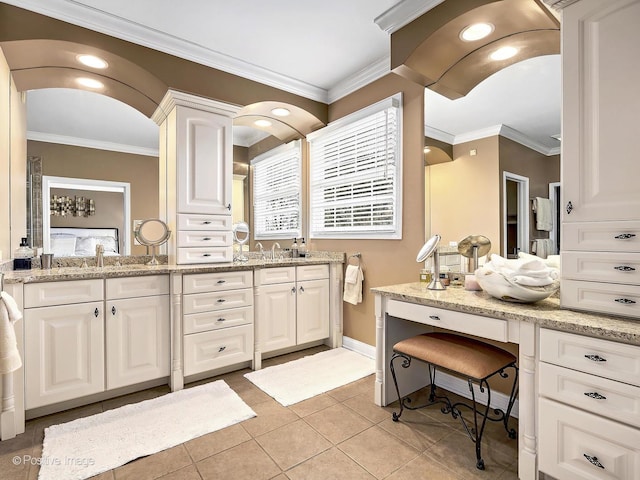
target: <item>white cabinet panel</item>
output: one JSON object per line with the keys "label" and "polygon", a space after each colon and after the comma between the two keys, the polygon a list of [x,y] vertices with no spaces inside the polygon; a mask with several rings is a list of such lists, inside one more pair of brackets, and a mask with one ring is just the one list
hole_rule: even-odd
{"label": "white cabinet panel", "polygon": [[225,247],[233,244],[232,232],[200,231],[178,231],[178,247]]}
{"label": "white cabinet panel", "polygon": [[183,293],[187,294],[211,292],[235,289],[241,289],[253,287],[253,273],[250,269],[245,271],[220,272],[186,275],[183,276]]}
{"label": "white cabinet panel", "polygon": [[283,283],[285,284],[264,285],[260,287],[256,300],[256,312],[260,351],[264,353],[296,345],[296,287],[294,283]]}
{"label": "white cabinet panel", "polygon": [[618,222],[604,222],[585,222],[567,223],[563,224],[562,250],[596,251],[601,252],[640,252],[640,222],[636,221]]}
{"label": "white cabinet panel", "polygon": [[215,292],[185,295],[183,301],[183,314],[188,314],[212,311],[249,306],[253,304],[253,290],[249,287],[248,289],[228,290]]}
{"label": "white cabinet panel", "polygon": [[251,360],[253,351],[253,325],[243,325],[184,336],[184,375],[191,375]]}
{"label": "white cabinet panel", "polygon": [[640,285],[640,254],[636,253],[565,252],[562,263],[563,277],[570,279],[583,280],[587,281],[619,283],[633,285]]}
{"label": "white cabinet panel", "polygon": [[272,268],[264,268],[255,270],[255,282],[256,286],[272,284],[295,282],[296,278],[296,267],[274,267]]}
{"label": "white cabinet panel", "polygon": [[69,304],[103,300],[103,279],[88,279],[81,281],[71,281],[49,282],[26,284],[24,287],[24,306],[27,308]]}
{"label": "white cabinet panel", "polygon": [[177,264],[194,264],[217,263],[225,263],[233,261],[233,249],[231,245],[227,247],[204,247],[200,248],[196,247],[190,248],[177,248]]}
{"label": "white cabinet panel", "polygon": [[253,324],[253,306],[247,306],[249,307],[237,308],[184,315],[183,328],[185,334],[189,334],[223,328],[248,324]]}
{"label": "white cabinet panel", "polygon": [[296,266],[296,279],[299,283],[301,281],[312,280],[329,279],[329,264],[319,264],[317,265],[312,265]]}
{"label": "white cabinet panel", "polygon": [[169,375],[170,349],[169,295],[107,301],[106,328],[107,390],[164,377]]}
{"label": "white cabinet panel", "polygon": [[298,282],[298,287],[296,303],[297,319],[297,343],[301,344],[323,339],[329,337],[329,279],[323,280],[314,280],[302,282]]}
{"label": "white cabinet panel", "polygon": [[203,231],[232,231],[232,220],[231,216],[227,215],[185,214],[177,214],[177,220],[178,230]]}
{"label": "white cabinet panel", "polygon": [[561,296],[563,307],[582,310],[606,312],[606,313],[636,318],[640,317],[640,286],[619,284],[592,282],[564,279],[562,283]]}
{"label": "white cabinet panel", "polygon": [[167,295],[169,292],[169,275],[152,275],[148,276],[125,277],[119,278],[109,278],[105,280],[106,300],[114,299],[162,295]]}
{"label": "white cabinet panel", "polygon": [[89,303],[26,309],[24,313],[25,337],[25,408],[30,409],[60,402],[103,391],[105,386],[104,377],[104,322],[103,301]]}

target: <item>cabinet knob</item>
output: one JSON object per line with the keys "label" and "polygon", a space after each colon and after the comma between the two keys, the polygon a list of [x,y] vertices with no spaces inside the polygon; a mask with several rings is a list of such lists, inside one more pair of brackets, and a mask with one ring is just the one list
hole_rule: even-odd
{"label": "cabinet knob", "polygon": [[566,206],[566,210],[567,214],[570,214],[573,209],[573,206],[571,201],[569,201]]}
{"label": "cabinet knob", "polygon": [[299,291],[302,293],[304,293],[305,290],[304,290],[303,286],[300,286]]}
{"label": "cabinet knob", "polygon": [[624,233],[622,234],[617,235],[613,238],[618,239],[625,240],[630,239],[636,237],[636,234],[628,233]]}
{"label": "cabinet knob", "polygon": [[606,400],[606,397],[596,392],[584,392],[584,395],[597,400]]}
{"label": "cabinet knob", "polygon": [[294,287],[292,287],[291,292],[293,294],[297,293],[296,292],[296,288]]}
{"label": "cabinet knob", "polygon": [[429,318],[433,320],[440,321],[440,317],[436,315],[430,315]]}
{"label": "cabinet knob", "polygon": [[96,307],[94,311],[94,316],[97,318],[99,315],[99,309]]}
{"label": "cabinet knob", "polygon": [[603,358],[596,354],[588,354],[584,357],[592,361],[597,362],[606,362],[606,359]]}
{"label": "cabinet knob", "polygon": [[636,303],[636,301],[630,299],[624,298],[618,298],[614,300],[615,302],[626,305],[631,305]]}
{"label": "cabinet knob", "polygon": [[628,272],[637,270],[633,267],[627,266],[615,266],[614,269],[621,271]]}
{"label": "cabinet knob", "polygon": [[597,457],[595,456],[591,456],[585,453],[585,454],[582,455],[593,465],[599,468],[604,469],[606,468],[599,462]]}
{"label": "cabinet knob", "polygon": [[225,350],[226,348],[226,346],[221,346],[218,351],[219,353]]}
{"label": "cabinet knob", "polygon": [[231,204],[230,203],[227,205],[227,208],[230,212],[231,210]]}
{"label": "cabinet knob", "polygon": [[111,311],[112,315],[115,315],[116,313],[116,307],[114,306],[113,305]]}

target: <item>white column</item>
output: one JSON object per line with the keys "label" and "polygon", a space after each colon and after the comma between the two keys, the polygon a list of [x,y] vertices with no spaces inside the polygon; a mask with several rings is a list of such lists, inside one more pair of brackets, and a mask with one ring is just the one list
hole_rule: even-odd
{"label": "white column", "polygon": [[183,358],[182,300],[182,274],[172,273],[170,277],[171,295],[170,293],[171,303],[171,362],[170,385],[171,390],[175,391],[183,389],[184,385]]}
{"label": "white column", "polygon": [[520,480],[535,480],[537,467],[536,400],[536,327],[533,323],[525,322],[520,322],[519,363],[519,449],[518,460],[519,464],[518,471]]}

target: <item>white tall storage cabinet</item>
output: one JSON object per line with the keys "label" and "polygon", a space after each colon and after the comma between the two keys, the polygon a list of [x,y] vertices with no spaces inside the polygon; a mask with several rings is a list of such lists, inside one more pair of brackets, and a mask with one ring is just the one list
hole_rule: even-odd
{"label": "white tall storage cabinet", "polygon": [[173,233],[168,244],[169,263],[181,264],[212,263],[232,261],[232,177],[233,160],[232,119],[238,109],[233,106],[200,97],[169,90],[152,118],[160,125],[160,192],[167,192],[160,202],[160,216],[166,218],[170,229]]}
{"label": "white tall storage cabinet", "polygon": [[636,317],[640,316],[640,164],[637,157],[640,146],[638,127],[640,115],[640,97],[637,93],[640,82],[640,56],[637,49],[640,44],[640,0],[581,0],[565,7],[562,12],[563,58],[562,187],[563,202],[561,251],[563,280],[561,291],[562,307]]}

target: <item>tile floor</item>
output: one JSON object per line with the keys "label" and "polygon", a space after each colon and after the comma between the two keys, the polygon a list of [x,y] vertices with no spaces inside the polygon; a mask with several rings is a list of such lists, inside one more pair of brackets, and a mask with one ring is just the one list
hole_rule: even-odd
{"label": "tile floor", "polygon": [[[483,454],[487,469],[481,472],[475,468],[474,446],[464,433],[459,421],[440,413],[436,406],[417,411],[405,411],[399,424],[391,420],[392,407],[380,408],[373,403],[374,375],[288,407],[282,406],[243,377],[247,369],[207,380],[224,379],[256,413],[257,417],[184,443],[173,448],[142,458],[92,478],[100,480],[201,480],[242,479],[311,480],[317,479],[460,480],[478,479],[493,480],[517,480],[517,441],[508,439],[500,424],[488,423],[483,442]],[[13,458],[29,455],[36,460],[41,453],[45,427],[168,393],[168,387],[164,386],[28,421],[25,433],[11,440],[0,442],[0,480],[36,480],[38,475],[38,465],[14,465]],[[325,349],[317,348],[266,360],[264,366],[280,363]]]}

